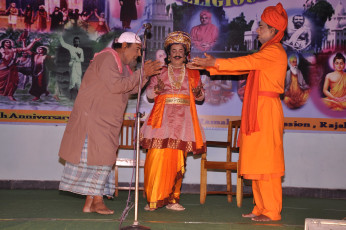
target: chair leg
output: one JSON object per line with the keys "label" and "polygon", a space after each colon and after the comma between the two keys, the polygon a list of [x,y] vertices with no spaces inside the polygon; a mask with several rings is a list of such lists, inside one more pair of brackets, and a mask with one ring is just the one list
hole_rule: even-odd
{"label": "chair leg", "polygon": [[200,203],[203,204],[205,203],[207,190],[207,171],[205,167],[205,160],[203,159],[201,159],[201,168],[200,191]]}
{"label": "chair leg", "polygon": [[237,206],[240,207],[242,206],[243,194],[243,179],[239,173],[238,168],[239,170],[238,162],[237,165],[237,187],[236,196],[237,202]]}
{"label": "chair leg", "polygon": [[118,197],[118,166],[115,166],[114,170],[115,174],[115,197]]}
{"label": "chair leg", "polygon": [[232,179],[231,170],[226,170],[227,187],[227,193],[228,191],[227,198],[227,199],[229,203],[232,202]]}
{"label": "chair leg", "polygon": [[237,206],[240,207],[242,206],[243,194],[243,179],[240,177],[238,177],[237,180]]}

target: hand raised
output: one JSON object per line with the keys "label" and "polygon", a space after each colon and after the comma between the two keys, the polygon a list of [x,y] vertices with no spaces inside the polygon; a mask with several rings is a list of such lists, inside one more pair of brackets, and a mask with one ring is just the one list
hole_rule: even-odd
{"label": "hand raised", "polygon": [[188,62],[186,65],[187,68],[191,69],[200,70],[205,69],[201,66],[199,66],[195,64],[192,62]]}
{"label": "hand raised", "polygon": [[144,75],[147,79],[148,78],[155,75],[159,74],[162,68],[161,63],[162,62],[149,60],[145,62],[144,67]]}
{"label": "hand raised", "polygon": [[194,66],[198,66],[202,68],[208,67],[210,66],[214,66],[216,61],[216,57],[215,59],[212,55],[208,55],[207,53],[204,53],[205,57],[206,58],[202,58],[198,57],[193,58],[192,63]]}

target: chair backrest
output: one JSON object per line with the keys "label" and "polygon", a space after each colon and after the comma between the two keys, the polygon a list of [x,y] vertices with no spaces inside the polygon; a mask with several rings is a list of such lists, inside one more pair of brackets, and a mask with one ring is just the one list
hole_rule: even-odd
{"label": "chair backrest", "polygon": [[240,128],[241,120],[233,120],[235,121],[230,121],[228,127],[228,137],[227,142],[229,143],[227,146],[227,158],[229,158],[228,161],[232,161],[231,156],[233,155],[230,153],[235,152],[239,152],[239,146],[237,146],[237,144]]}
{"label": "chair backrest", "polygon": [[119,149],[134,149],[135,143],[135,120],[124,120],[120,131],[119,138]]}

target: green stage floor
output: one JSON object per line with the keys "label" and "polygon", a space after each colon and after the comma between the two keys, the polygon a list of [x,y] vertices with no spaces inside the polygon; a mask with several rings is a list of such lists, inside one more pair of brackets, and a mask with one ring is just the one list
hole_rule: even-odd
{"label": "green stage floor", "polygon": [[[199,194],[182,194],[181,199],[181,204],[187,209],[182,212],[176,212],[162,208],[152,212],[144,211],[144,207],[146,202],[140,192],[139,201],[139,209],[138,216],[139,224],[154,229],[166,230],[189,229],[203,230],[210,229],[214,230],[235,229],[249,230],[284,229],[282,230],[304,229],[305,218],[329,219],[340,220],[345,219],[346,215],[346,200],[339,200],[304,198],[284,197],[283,202],[282,220],[277,222],[257,223],[241,217],[241,214],[250,212],[252,208],[252,198],[244,198],[243,204],[243,208],[237,208],[235,198],[232,203],[227,203],[226,196],[220,195],[208,195],[204,205],[199,204]],[[84,201],[83,197],[55,190],[0,190],[0,229],[13,230],[32,229],[39,230],[43,229],[52,230],[58,229],[71,230],[88,230],[95,229],[110,230],[119,229],[121,215],[125,207],[128,194],[126,191],[121,191],[118,197],[113,200],[106,200],[106,205],[110,208],[115,210],[115,214],[108,216],[101,215],[94,213],[87,214],[81,212]],[[121,226],[124,227],[132,225],[134,220],[134,207]]]}

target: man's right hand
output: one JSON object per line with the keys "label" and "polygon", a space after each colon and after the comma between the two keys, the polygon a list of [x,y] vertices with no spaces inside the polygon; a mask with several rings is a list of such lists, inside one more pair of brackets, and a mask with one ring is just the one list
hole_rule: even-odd
{"label": "man's right hand", "polygon": [[162,67],[162,65],[160,61],[155,61],[149,60],[144,63],[144,69],[143,67],[144,72],[144,76],[147,78],[151,78],[149,77],[160,74]]}
{"label": "man's right hand", "polygon": [[206,58],[202,58],[198,57],[193,58],[192,63],[193,65],[202,67],[203,68],[208,67],[216,65],[215,64],[216,59],[211,55],[209,55],[206,53],[204,53],[205,57]]}

